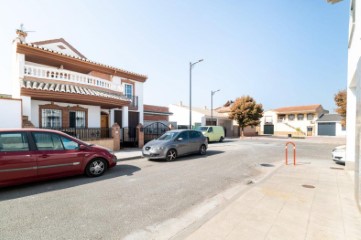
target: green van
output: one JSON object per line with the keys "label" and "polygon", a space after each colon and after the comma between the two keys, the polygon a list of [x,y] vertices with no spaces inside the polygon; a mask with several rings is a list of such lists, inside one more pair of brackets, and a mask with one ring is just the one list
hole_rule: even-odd
{"label": "green van", "polygon": [[217,142],[217,141],[221,142],[224,140],[225,136],[225,132],[223,127],[221,126],[199,126],[201,127],[197,127],[197,130],[201,131],[206,138],[207,138],[208,142]]}

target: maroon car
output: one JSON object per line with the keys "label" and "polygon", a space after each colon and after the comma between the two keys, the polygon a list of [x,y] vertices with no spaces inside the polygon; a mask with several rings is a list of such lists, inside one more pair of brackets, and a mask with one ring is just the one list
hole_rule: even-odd
{"label": "maroon car", "polygon": [[107,169],[115,166],[117,161],[116,157],[106,149],[98,146],[88,144],[66,134],[58,131],[41,129],[0,129],[0,186],[5,186],[18,184],[28,182],[81,174],[85,173],[88,177],[94,177],[101,176]]}

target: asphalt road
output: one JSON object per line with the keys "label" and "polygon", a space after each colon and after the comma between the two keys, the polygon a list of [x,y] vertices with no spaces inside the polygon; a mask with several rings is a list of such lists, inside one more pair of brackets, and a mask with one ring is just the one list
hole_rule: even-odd
{"label": "asphalt road", "polygon": [[[259,163],[275,163],[284,160],[284,148],[285,140],[275,139],[256,139],[230,140],[220,143],[210,144],[207,155],[203,156],[196,155],[180,158],[173,162],[157,161],[149,161],[144,159],[119,162],[117,166],[99,178],[92,179],[81,176],[0,189],[0,239],[147,239],[151,238],[162,239],[167,239],[195,219],[199,219],[205,214],[219,205],[213,201],[206,203],[228,189],[235,189],[231,195],[237,193],[238,186],[244,186],[261,173]],[[330,152],[336,143],[319,143],[302,141],[297,141],[297,151],[298,161],[312,161],[312,159],[330,161]]]}

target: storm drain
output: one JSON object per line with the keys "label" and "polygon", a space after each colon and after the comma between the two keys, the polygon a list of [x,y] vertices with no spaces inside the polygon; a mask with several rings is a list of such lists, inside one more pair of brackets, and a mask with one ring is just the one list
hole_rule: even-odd
{"label": "storm drain", "polygon": [[307,188],[315,188],[315,186],[311,185],[304,184],[303,186],[302,184],[302,187]]}
{"label": "storm drain", "polygon": [[272,164],[265,163],[261,163],[260,166],[265,167],[274,167],[274,165]]}

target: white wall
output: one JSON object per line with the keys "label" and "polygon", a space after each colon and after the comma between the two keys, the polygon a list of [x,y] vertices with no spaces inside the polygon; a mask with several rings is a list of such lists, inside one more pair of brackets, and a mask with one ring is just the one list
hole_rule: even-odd
{"label": "white wall", "polygon": [[138,105],[139,119],[139,123],[144,124],[144,114],[143,97],[143,83],[139,82],[135,82],[135,96],[138,96]]}
{"label": "white wall", "polygon": [[[42,45],[40,46],[46,48],[62,53],[67,54],[73,56],[80,57],[80,56],[68,47],[68,46],[61,42],[57,42],[55,43],[51,43]],[[57,46],[59,45],[61,45],[66,48],[64,49],[62,49]]]}
{"label": "white wall", "polygon": [[[182,107],[175,105],[171,104],[167,107],[169,107],[169,111],[173,113],[173,115],[169,116],[169,121],[172,122],[177,122],[177,125],[185,125],[189,126],[189,111],[188,107]],[[204,116],[205,115],[194,111],[192,111],[192,125],[194,125],[196,123],[202,123],[203,125],[202,119]]]}
{"label": "white wall", "polygon": [[[101,126],[101,113],[100,115],[101,108],[98,106],[82,105],[78,105],[81,107],[88,109],[88,128],[100,128]],[[31,122],[33,123],[35,127],[39,127],[39,105],[51,104],[47,101],[43,101],[33,100],[31,102]],[[68,106],[72,107],[73,106],[77,106],[77,104],[73,104],[65,103],[54,102],[55,105],[58,105],[64,107]]]}
{"label": "white wall", "polygon": [[22,103],[21,99],[1,99],[0,97],[0,112],[4,113],[2,118],[1,116],[0,123],[0,128],[22,128]]}
{"label": "white wall", "polygon": [[361,119],[361,112],[359,108],[361,107],[361,43],[361,5],[359,0],[351,0],[350,3],[354,5],[354,15],[351,11],[349,25],[349,41],[348,58],[347,101],[347,119],[346,162],[346,167],[349,169],[355,169],[355,175],[358,179],[360,169],[358,149],[360,144],[359,140],[360,127],[359,127]]}
{"label": "white wall", "polygon": [[340,122],[337,122],[336,125],[336,136],[346,136],[346,130],[343,130],[342,126]]}

